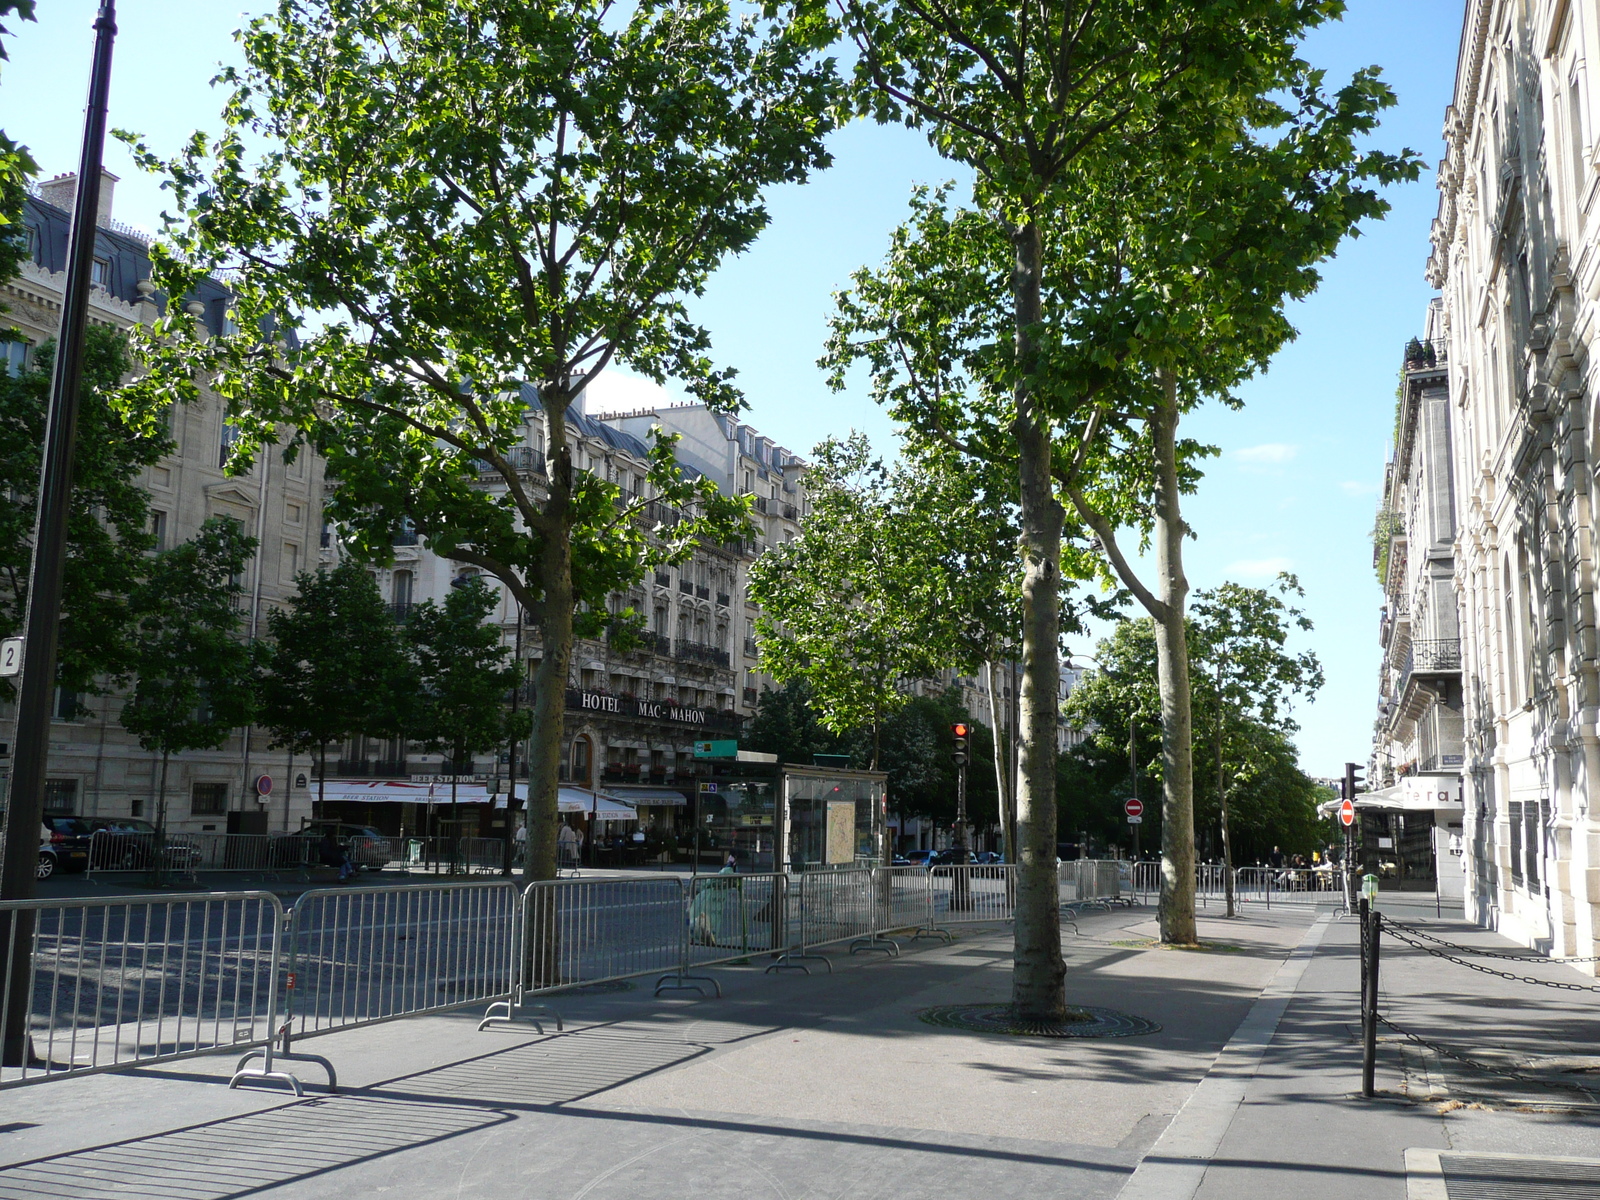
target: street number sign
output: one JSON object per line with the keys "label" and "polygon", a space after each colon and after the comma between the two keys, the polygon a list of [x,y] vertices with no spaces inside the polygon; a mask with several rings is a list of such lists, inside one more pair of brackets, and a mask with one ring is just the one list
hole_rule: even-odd
{"label": "street number sign", "polygon": [[1133,818],[1141,818],[1144,810],[1143,802],[1135,798],[1130,798],[1125,802],[1124,809],[1128,817]]}
{"label": "street number sign", "polygon": [[23,637],[11,637],[0,640],[0,678],[20,675],[22,665]]}
{"label": "street number sign", "polygon": [[1342,801],[1339,812],[1341,823],[1347,827],[1352,826],[1355,818],[1355,810],[1352,800],[1346,799]]}

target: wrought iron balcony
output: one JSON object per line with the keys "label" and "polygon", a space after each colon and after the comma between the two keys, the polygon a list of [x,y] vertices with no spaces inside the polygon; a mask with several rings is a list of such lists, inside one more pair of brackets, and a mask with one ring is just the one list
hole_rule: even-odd
{"label": "wrought iron balcony", "polygon": [[718,606],[726,608],[731,604],[731,598],[728,593],[719,591],[716,595],[716,602]]}

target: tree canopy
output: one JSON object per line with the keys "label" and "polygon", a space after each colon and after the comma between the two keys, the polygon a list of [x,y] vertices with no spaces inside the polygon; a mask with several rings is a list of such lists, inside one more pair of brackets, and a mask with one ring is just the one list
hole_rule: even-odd
{"label": "tree canopy", "polygon": [[722,542],[742,536],[746,503],[676,469],[668,438],[656,439],[643,492],[614,478],[604,464],[577,462],[568,408],[604,367],[619,363],[659,382],[671,376],[714,409],[732,410],[740,397],[686,306],[720,262],[750,245],[768,221],[762,190],[824,167],[836,89],[823,10],[809,2],[737,15],[725,0],[618,6],[606,0],[567,0],[532,6],[507,0],[285,0],[241,34],[245,65],[222,73],[231,92],[220,137],[198,135],[170,162],[142,148],[142,161],[164,174],[178,206],[154,272],[170,295],[195,271],[233,265],[236,323],[276,337],[200,340],[175,306],[149,332],[150,387],[191,386],[202,374],[229,405],[247,457],[288,425],[323,453],[336,488],[329,509],[359,553],[384,559],[392,533],[408,520],[437,552],[495,575],[540,628],[543,653],[535,683],[528,874],[553,876],[563,694],[575,631],[595,631],[608,593],[637,583],[651,558],[685,558],[698,537]]}

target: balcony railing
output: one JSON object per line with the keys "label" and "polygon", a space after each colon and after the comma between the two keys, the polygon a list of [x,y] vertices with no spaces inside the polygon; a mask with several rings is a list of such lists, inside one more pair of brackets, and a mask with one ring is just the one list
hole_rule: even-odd
{"label": "balcony railing", "polygon": [[710,599],[710,591],[708,587],[704,586],[697,586],[695,592],[698,599],[705,600]]}
{"label": "balcony railing", "polygon": [[691,581],[684,579],[680,579],[678,587],[681,594],[692,595],[694,590],[694,586]]}
{"label": "balcony railing", "polygon": [[679,639],[675,651],[675,658],[680,661],[694,662],[726,668],[730,667],[730,658],[728,652],[711,646]]}
{"label": "balcony railing", "polygon": [[769,512],[769,503],[768,498],[758,496],[754,497],[754,510],[765,515]]}
{"label": "balcony railing", "polygon": [[757,689],[752,687],[744,687],[742,691],[744,703],[751,705],[756,704],[758,699]]}
{"label": "balcony railing", "polygon": [[1460,643],[1458,639],[1439,639],[1413,642],[1408,666],[1410,672],[1437,673],[1459,672],[1461,666]]}
{"label": "balcony railing", "polygon": [[796,505],[788,503],[782,504],[782,514],[786,519],[795,520],[798,518],[798,510]]}
{"label": "balcony railing", "polygon": [[731,604],[731,598],[729,593],[719,591],[716,595],[716,602],[718,606],[726,608]]}
{"label": "balcony railing", "polygon": [[656,585],[670,588],[671,584],[671,577],[669,572],[657,571],[654,574],[654,581]]}
{"label": "balcony railing", "polygon": [[746,657],[754,658],[758,657],[758,650],[756,641],[751,638],[745,638],[743,644],[744,653]]}
{"label": "balcony railing", "polygon": [[411,601],[403,601],[390,604],[386,606],[389,613],[395,622],[404,623],[410,616],[415,606]]}

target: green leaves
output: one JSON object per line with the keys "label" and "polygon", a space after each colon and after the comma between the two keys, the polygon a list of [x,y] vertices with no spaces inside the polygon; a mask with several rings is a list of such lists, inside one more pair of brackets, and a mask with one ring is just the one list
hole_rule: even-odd
{"label": "green leaves", "polygon": [[[668,441],[650,449],[647,497],[626,497],[614,482],[576,468],[568,407],[603,368],[617,362],[659,382],[671,376],[715,410],[738,407],[732,372],[713,364],[707,332],[689,319],[687,305],[722,259],[747,247],[767,224],[762,189],[822,168],[840,85],[825,58],[826,10],[812,1],[739,18],[724,0],[615,5],[599,0],[530,5],[503,0],[284,0],[240,34],[245,64],[221,75],[230,92],[220,136],[197,136],[171,159],[136,144],[143,165],[162,174],[175,202],[155,274],[168,295],[184,295],[198,272],[233,267],[234,319],[247,335],[206,341],[175,304],[140,343],[152,373],[128,393],[208,382],[228,403],[241,462],[281,439],[318,449],[336,486],[328,509],[354,551],[372,562],[387,558],[391,533],[406,521],[438,551],[498,577],[558,644],[592,627],[609,594],[634,585],[653,561],[682,561],[697,540],[726,541],[744,534],[743,504],[678,471]],[[687,519],[652,529],[648,500]],[[523,457],[542,442],[538,472]]]}
{"label": "green leaves", "polygon": [[[149,416],[116,411],[108,399],[130,366],[124,338],[118,331],[91,325],[84,366],[60,632],[58,679],[73,691],[98,692],[125,679],[132,664],[130,599],[146,577],[151,547],[149,495],[137,484],[141,472],[172,449],[165,427]],[[47,342],[36,350],[28,368],[16,376],[0,374],[0,521],[0,637],[20,632],[25,612],[48,393],[55,346]],[[12,695],[12,681],[0,681],[0,696]]]}
{"label": "green leaves", "polygon": [[416,685],[397,633],[396,617],[383,602],[372,576],[357,563],[345,561],[331,570],[302,573],[296,577],[297,595],[285,606],[267,613],[270,655],[261,685],[261,723],[273,733],[273,744],[300,753],[313,752],[358,734],[392,737],[401,733]]}
{"label": "green leaves", "polygon": [[797,539],[771,548],[750,569],[750,594],[763,608],[758,623],[762,669],[779,681],[804,680],[815,698],[820,721],[834,733],[860,728],[875,730],[907,701],[910,681],[932,677],[947,668],[973,669],[987,654],[995,638],[1011,635],[1016,625],[1016,536],[1007,491],[987,495],[982,479],[938,458],[907,459],[892,470],[873,457],[865,437],[856,433],[842,442],[829,439],[816,448],[806,477],[810,509]]}
{"label": "green leaves", "polygon": [[237,602],[241,579],[257,545],[231,518],[214,517],[205,522],[193,540],[156,555],[131,605],[134,622],[133,687],[119,718],[145,749],[168,754],[220,746],[233,730],[249,723],[255,710],[256,649],[240,638]]}
{"label": "green leaves", "polygon": [[522,713],[524,728],[513,731],[506,706],[507,695],[521,682],[521,666],[512,659],[511,649],[502,644],[498,623],[485,623],[499,603],[498,596],[476,576],[451,589],[442,607],[427,600],[412,610],[404,630],[414,669],[416,690],[407,715],[407,734],[425,751],[447,754],[455,764],[469,762],[475,755],[504,745],[516,733],[525,733],[526,713]]}

